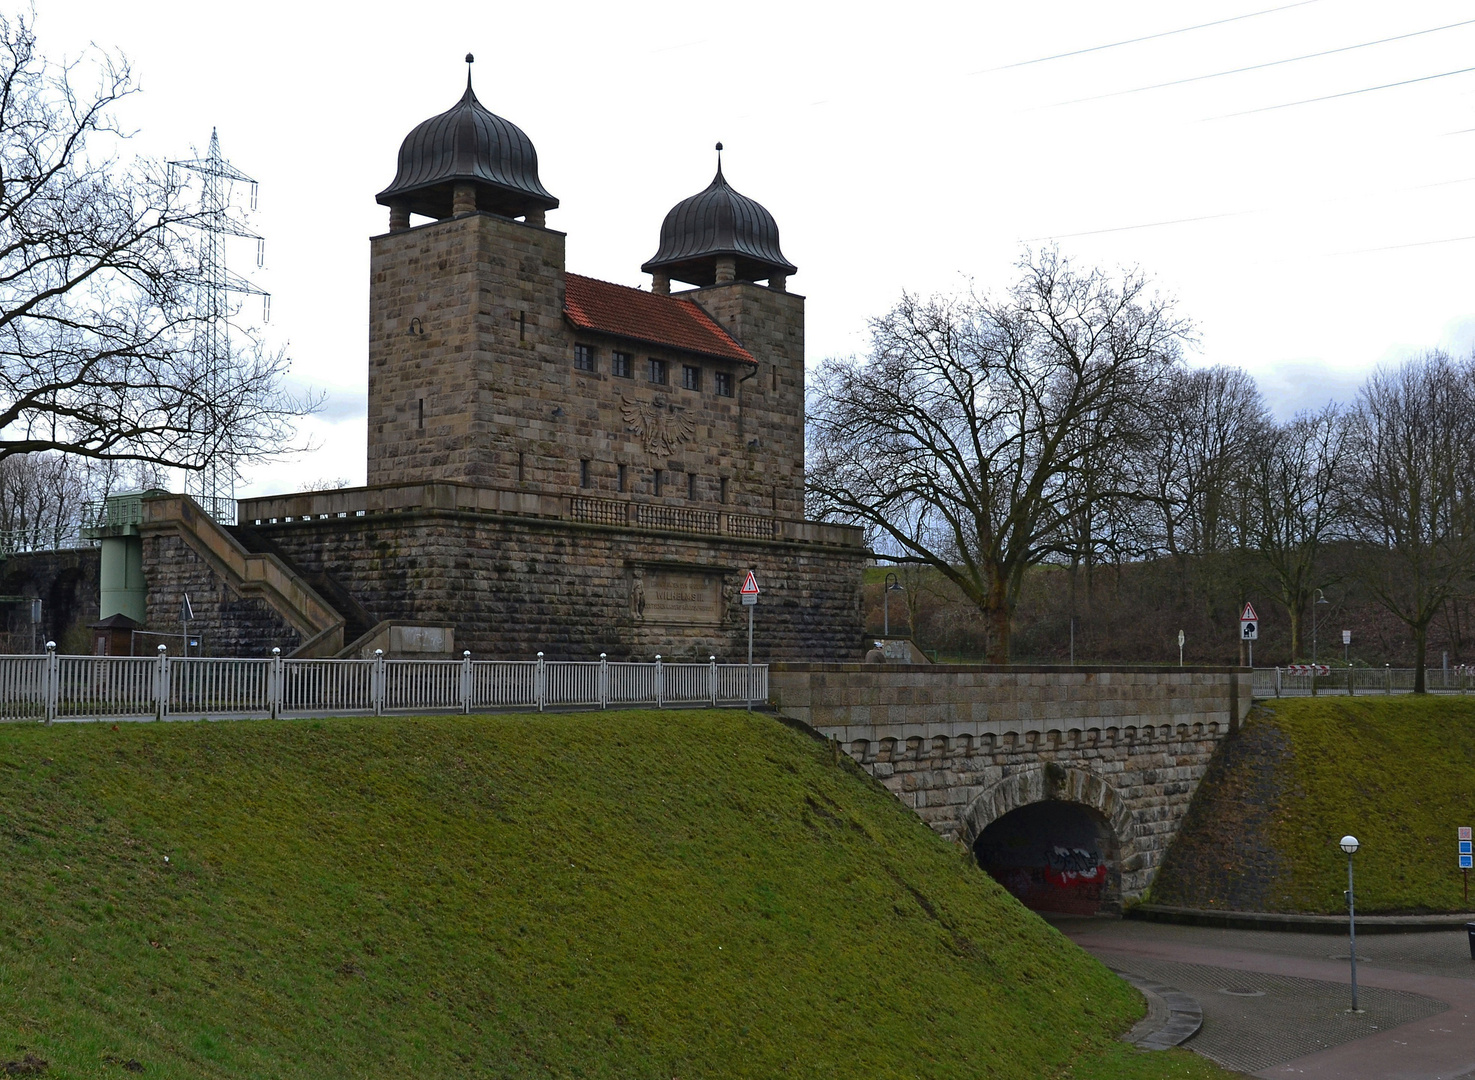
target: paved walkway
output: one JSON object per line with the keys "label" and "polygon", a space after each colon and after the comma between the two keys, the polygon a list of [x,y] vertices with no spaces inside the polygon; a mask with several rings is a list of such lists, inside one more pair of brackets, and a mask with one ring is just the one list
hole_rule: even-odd
{"label": "paved walkway", "polygon": [[1360,937],[1358,950],[1359,1014],[1351,1014],[1347,941],[1319,933],[1245,931],[1112,920],[1053,917],[1051,921],[1084,948],[1118,971],[1176,987],[1196,997],[1203,1008],[1203,1028],[1186,1046],[1228,1067],[1264,1078],[1316,1077],[1320,1080],[1475,1080],[1475,960],[1471,960],[1464,930]]}

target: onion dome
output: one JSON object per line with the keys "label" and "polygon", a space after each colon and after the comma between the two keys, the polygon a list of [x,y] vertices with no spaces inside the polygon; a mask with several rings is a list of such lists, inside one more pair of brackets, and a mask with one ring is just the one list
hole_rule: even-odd
{"label": "onion dome", "polygon": [[[536,151],[530,139],[519,127],[487,110],[474,95],[468,67],[467,89],[454,108],[418,124],[404,140],[399,151],[397,175],[391,185],[375,197],[378,203],[436,219],[474,208],[453,198],[457,185],[470,184],[475,193],[475,208],[511,217],[538,215],[560,204],[542,185],[538,176]],[[466,55],[468,66],[474,57]]]}
{"label": "onion dome", "polygon": [[666,276],[701,287],[729,279],[727,273],[720,273],[719,262],[733,269],[737,280],[752,281],[783,278],[797,270],[781,253],[778,227],[771,213],[759,203],[735,191],[727,182],[721,169],[720,142],[717,176],[706,189],[678,203],[663,219],[658,252],[640,268],[645,272]]}

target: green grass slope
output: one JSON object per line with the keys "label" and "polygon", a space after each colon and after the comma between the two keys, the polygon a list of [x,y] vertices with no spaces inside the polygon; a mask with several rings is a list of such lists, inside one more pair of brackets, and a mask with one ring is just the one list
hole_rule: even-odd
{"label": "green grass slope", "polygon": [[5,728],[0,731],[0,1062],[49,1061],[48,1077],[574,1077],[1205,1077],[1225,1075],[1184,1051],[1146,1056],[1113,1041],[1142,1009],[1133,992],[1009,897],[851,765],[773,720],[728,711]]}
{"label": "green grass slope", "polygon": [[1475,825],[1475,698],[1388,696],[1283,699],[1255,707],[1241,731],[1223,746],[1204,781],[1153,888],[1151,900],[1164,904],[1288,912],[1344,913],[1347,861],[1336,842],[1349,832],[1363,843],[1355,861],[1358,910],[1368,913],[1417,913],[1463,911],[1462,876],[1456,866],[1457,825]]}

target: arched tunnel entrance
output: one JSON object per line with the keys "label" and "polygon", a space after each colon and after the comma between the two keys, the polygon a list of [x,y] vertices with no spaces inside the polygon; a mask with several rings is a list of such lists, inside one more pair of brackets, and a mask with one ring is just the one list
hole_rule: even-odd
{"label": "arched tunnel entrance", "polygon": [[973,850],[981,867],[1032,910],[1085,915],[1120,910],[1120,848],[1114,829],[1102,812],[1081,803],[1049,799],[1020,806],[989,823],[974,841]]}

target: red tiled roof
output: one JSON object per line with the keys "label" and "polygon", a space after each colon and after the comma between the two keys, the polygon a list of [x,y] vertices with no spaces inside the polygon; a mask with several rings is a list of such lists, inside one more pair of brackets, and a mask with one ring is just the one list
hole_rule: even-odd
{"label": "red tiled roof", "polygon": [[697,304],[690,300],[656,294],[579,275],[568,273],[565,277],[565,316],[577,327],[644,342],[741,362],[757,364],[755,358],[734,339]]}

